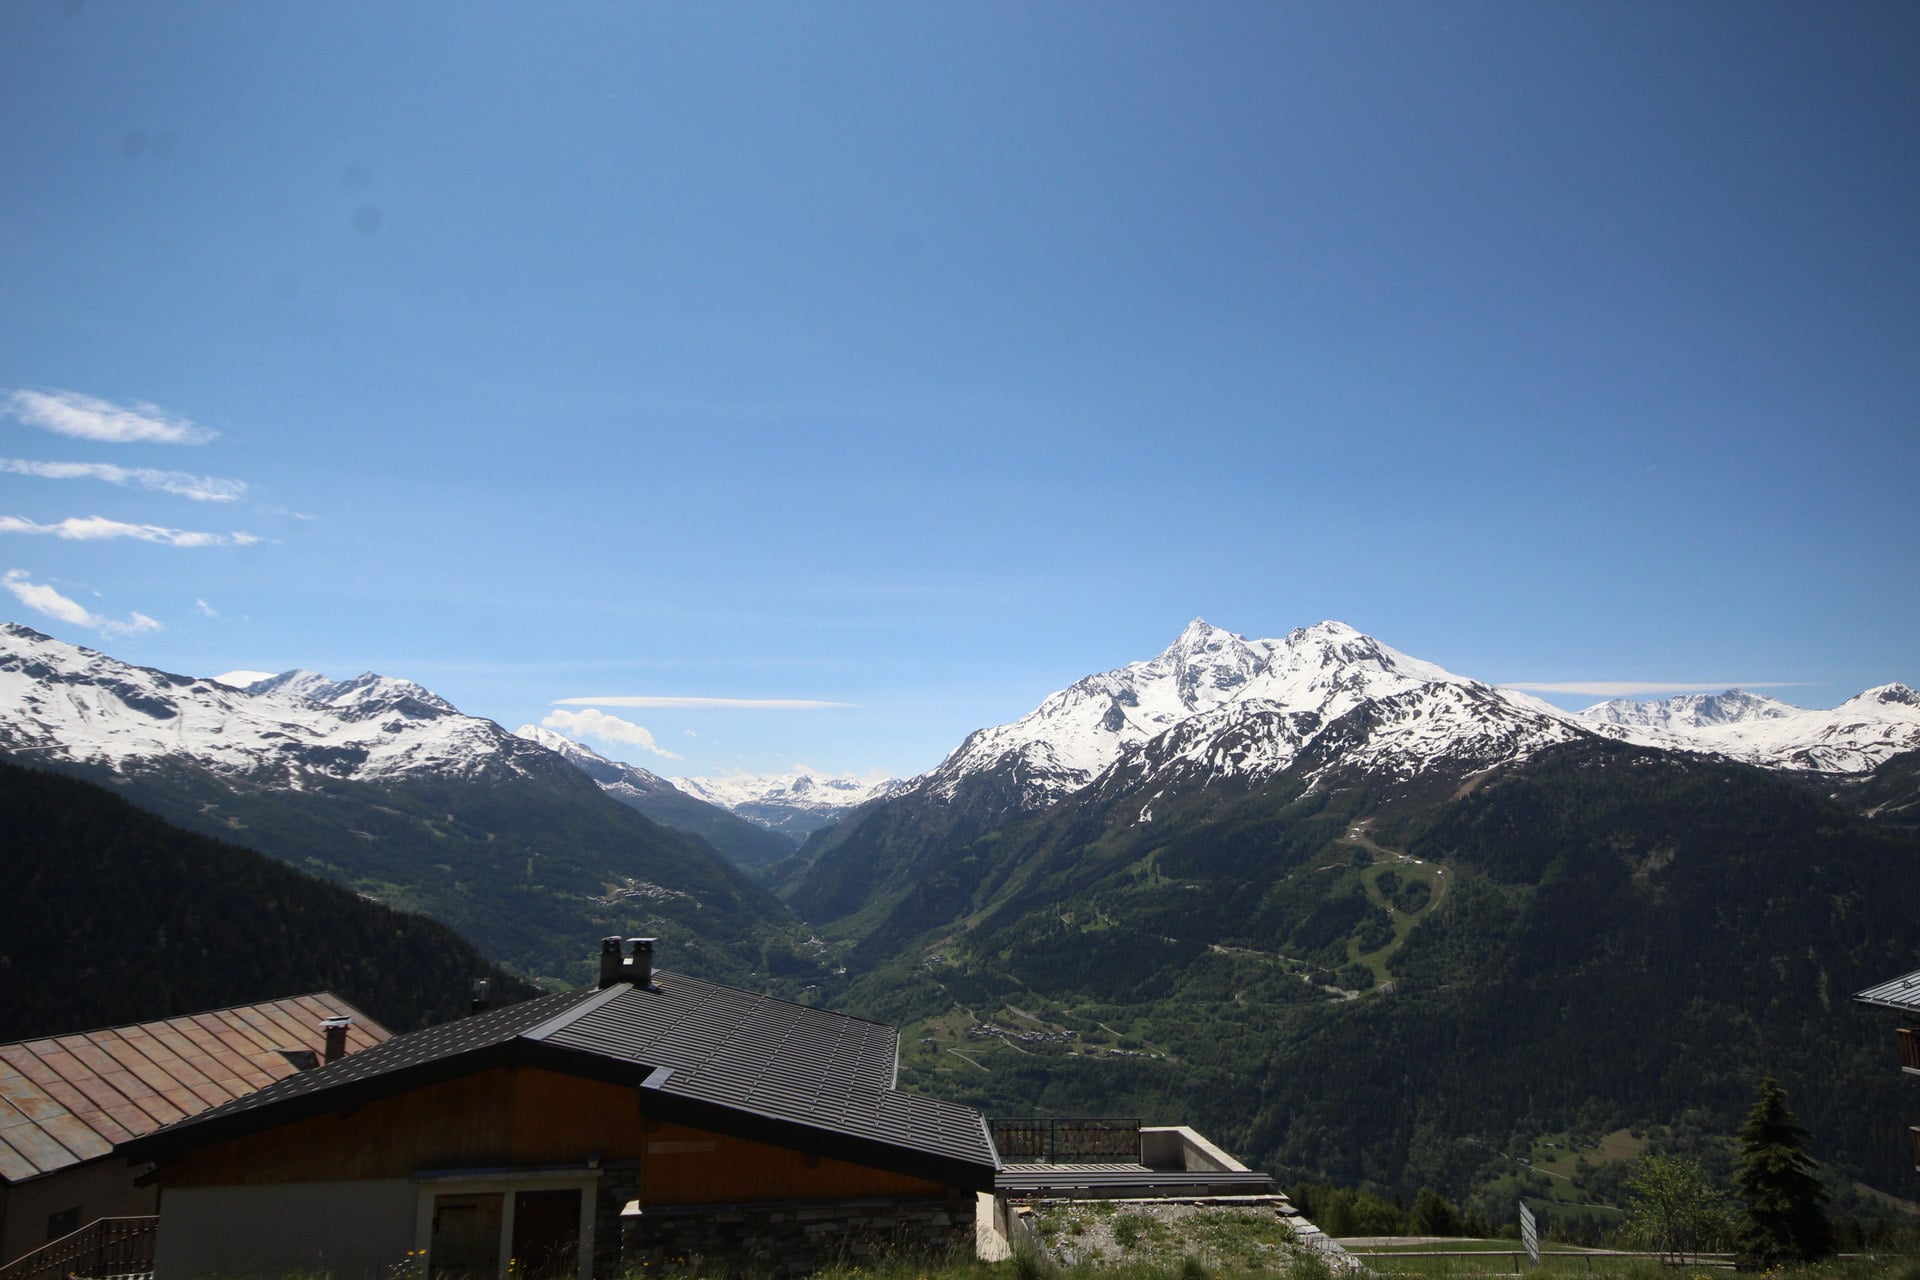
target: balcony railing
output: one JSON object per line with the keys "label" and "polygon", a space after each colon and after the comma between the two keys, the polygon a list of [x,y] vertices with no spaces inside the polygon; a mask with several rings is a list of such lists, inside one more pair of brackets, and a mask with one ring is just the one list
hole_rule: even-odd
{"label": "balcony railing", "polygon": [[1020,1119],[998,1118],[990,1121],[994,1142],[1002,1160],[1011,1163],[1141,1163],[1141,1121],[1137,1118],[1094,1118]]}
{"label": "balcony railing", "polygon": [[1920,1073],[1920,1031],[1907,1028],[1898,1028],[1897,1035],[1901,1064],[1905,1071]]}
{"label": "balcony railing", "polygon": [[0,1267],[0,1280],[61,1280],[65,1277],[102,1278],[148,1276],[153,1271],[154,1245],[158,1220],[156,1216],[99,1218],[86,1226]]}

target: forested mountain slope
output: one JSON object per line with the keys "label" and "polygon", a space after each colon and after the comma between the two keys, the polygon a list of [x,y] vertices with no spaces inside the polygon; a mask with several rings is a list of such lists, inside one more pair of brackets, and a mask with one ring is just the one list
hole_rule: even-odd
{"label": "forested mountain slope", "polygon": [[495,1001],[505,1003],[535,995],[537,988],[497,969],[447,926],[365,900],[347,890],[314,879],[252,851],[179,830],[93,784],[0,762],[0,802],[8,892],[0,896],[0,1041],[159,1018],[330,988],[397,1032],[467,1013],[472,978],[489,977]]}
{"label": "forested mountain slope", "polygon": [[1148,824],[1088,793],[955,850],[865,936],[853,1006],[878,1017],[923,1020],[902,1074],[995,1111],[1055,1110],[1192,1122],[1279,1172],[1461,1189],[1516,1136],[1601,1120],[1624,1125],[1700,1110],[1733,1124],[1762,1070],[1785,1080],[1823,1158],[1891,1187],[1911,1161],[1897,1147],[1902,1082],[1885,1026],[1847,1005],[1849,992],[1920,963],[1920,841],[1863,821],[1814,791],[1753,768],[1586,738],[1472,777],[1384,780],[1303,760],[1298,771],[1255,785],[1235,781],[1168,799]]}

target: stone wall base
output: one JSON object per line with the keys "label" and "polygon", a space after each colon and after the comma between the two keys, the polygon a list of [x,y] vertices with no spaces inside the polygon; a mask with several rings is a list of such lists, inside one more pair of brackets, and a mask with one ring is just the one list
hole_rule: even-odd
{"label": "stone wall base", "polygon": [[950,1199],[885,1199],[651,1207],[621,1216],[621,1265],[632,1270],[644,1262],[654,1271],[746,1274],[771,1277],[799,1276],[836,1263],[857,1263],[892,1256],[951,1257],[972,1249],[975,1229],[975,1200],[969,1197]]}

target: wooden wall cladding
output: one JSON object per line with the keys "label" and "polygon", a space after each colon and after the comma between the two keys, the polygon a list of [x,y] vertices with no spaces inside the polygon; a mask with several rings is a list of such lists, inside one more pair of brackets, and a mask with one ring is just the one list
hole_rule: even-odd
{"label": "wooden wall cladding", "polygon": [[939,1183],[684,1126],[646,1120],[635,1088],[530,1068],[498,1068],[366,1103],[351,1111],[308,1118],[190,1152],[162,1170],[162,1187],[281,1184],[410,1177],[419,1171],[569,1165],[596,1160],[640,1160],[643,1204],[733,1203],[796,1199],[943,1196],[947,1189]]}

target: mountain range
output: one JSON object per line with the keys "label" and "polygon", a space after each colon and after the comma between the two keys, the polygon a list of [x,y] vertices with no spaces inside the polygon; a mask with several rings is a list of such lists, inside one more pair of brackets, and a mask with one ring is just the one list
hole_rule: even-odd
{"label": "mountain range", "polygon": [[138,669],[18,627],[0,628],[0,750],[97,779],[174,822],[251,845],[385,902],[428,911],[528,974],[581,977],[580,938],[637,930],[661,934],[683,967],[913,1025],[902,1081],[1001,1112],[1136,1114],[1204,1126],[1275,1170],[1463,1190],[1509,1142],[1571,1123],[1664,1121],[1691,1108],[1731,1117],[1761,1068],[1787,1077],[1834,1160],[1876,1179],[1891,1169],[1870,1122],[1833,1099],[1892,1106],[1874,1044],[1842,1006],[1845,991],[1920,964],[1910,922],[1920,910],[1920,698],[1896,683],[1814,712],[1743,690],[1564,711],[1527,694],[1454,674],[1334,621],[1252,640],[1195,620],[1159,655],[1074,682],[1013,723],[976,730],[934,769],[903,782],[830,785],[817,778],[665,780],[532,725],[513,735],[404,680],[229,672],[227,684]]}
{"label": "mountain range", "polygon": [[906,891],[936,858],[1006,822],[1065,801],[1120,806],[1133,822],[1150,823],[1163,800],[1227,783],[1251,787],[1290,771],[1311,790],[1337,775],[1417,789],[1422,780],[1459,779],[1524,760],[1554,745],[1605,738],[1735,760],[1842,786],[1920,745],[1920,697],[1898,683],[1871,690],[1830,711],[1808,711],[1740,692],[1647,703],[1610,702],[1573,714],[1526,694],[1463,677],[1398,651],[1339,622],[1324,622],[1273,640],[1249,640],[1196,619],[1159,655],[1070,684],[1011,724],[977,730],[942,762],[811,838],[801,853],[810,869],[787,877],[785,892],[805,917],[823,924],[883,908],[889,894]]}
{"label": "mountain range", "polygon": [[[0,753],[109,784],[128,799],[186,828],[260,850],[393,906],[424,912],[452,925],[490,955],[532,975],[572,978],[586,974],[594,940],[607,933],[655,933],[676,949],[676,964],[720,978],[745,979],[772,972],[798,977],[824,968],[821,951],[791,912],[720,857],[704,839],[659,824],[606,791],[572,760],[482,718],[467,716],[418,684],[369,674],[344,682],[297,670],[241,687],[137,667],[16,625],[0,626]],[[673,803],[739,835],[746,824],[681,795]]]}
{"label": "mountain range", "polygon": [[1573,1126],[1592,1133],[1693,1119],[1733,1128],[1758,1073],[1778,1072],[1820,1139],[1818,1155],[1886,1187],[1900,1175],[1886,1127],[1899,1102],[1881,1031],[1845,1008],[1845,992],[1920,964],[1920,845],[1912,834],[1920,724],[1911,690],[1888,684],[1824,712],[1739,693],[1573,712],[1416,660],[1337,622],[1252,641],[1196,621],[1157,657],[1076,681],[1015,722],[975,732],[940,765],[814,835],[777,880],[789,903],[849,956],[848,1006],[910,1027],[901,1078],[1000,1113],[1183,1115],[1282,1173],[1370,1180],[1393,1192],[1495,1185],[1509,1148]]}

